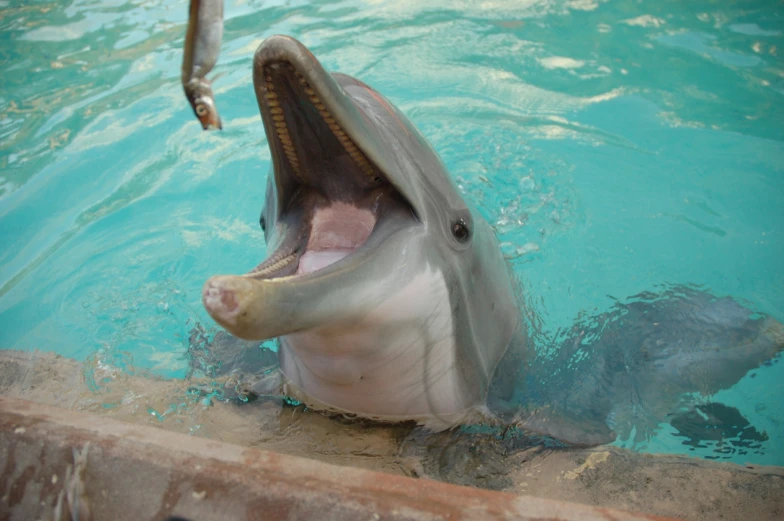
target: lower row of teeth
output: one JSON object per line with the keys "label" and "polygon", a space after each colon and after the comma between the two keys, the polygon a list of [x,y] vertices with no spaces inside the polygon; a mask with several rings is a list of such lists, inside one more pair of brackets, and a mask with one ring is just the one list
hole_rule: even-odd
{"label": "lower row of teeth", "polygon": [[[366,175],[375,178],[375,172],[373,167],[365,156],[342,129],[304,78],[299,72],[295,72],[296,76],[311,101],[338,140],[354,162]],[[284,117],[283,110],[280,106],[271,76],[266,73],[266,97],[274,125],[285,154],[295,174],[301,178],[299,160],[296,154]],[[292,71],[294,66],[288,65]]]}
{"label": "lower row of teeth", "polygon": [[246,275],[252,278],[258,278],[279,271],[288,265],[297,258],[297,254],[293,253],[276,261],[269,265],[262,268],[260,267],[255,269]]}

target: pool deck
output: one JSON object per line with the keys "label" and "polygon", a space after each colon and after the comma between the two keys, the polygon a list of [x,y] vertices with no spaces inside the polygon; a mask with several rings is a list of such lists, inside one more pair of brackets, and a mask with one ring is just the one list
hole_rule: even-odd
{"label": "pool deck", "polygon": [[[148,411],[163,410],[188,383],[112,373],[101,380],[110,382],[99,390],[85,388],[85,364],[51,354],[0,351],[0,519],[52,519],[52,513],[66,481],[66,469],[87,445],[82,486],[94,519],[162,520],[173,513],[197,521],[213,519],[556,519],[730,519],[779,520],[784,518],[784,468],[734,465],[678,456],[652,456],[610,447],[553,451],[534,448],[497,459],[479,459],[481,470],[473,476],[500,476],[502,492],[449,484],[424,477],[452,480],[455,476],[424,458],[401,450],[400,440],[387,428],[342,423],[316,414],[259,403],[238,407],[219,402],[204,407],[200,402],[179,416],[175,412],[162,421]],[[108,409],[100,405],[107,400],[118,404]],[[461,445],[457,460],[468,449]],[[488,486],[480,480],[468,484]]]}
{"label": "pool deck", "polygon": [[174,514],[197,521],[236,519],[305,520],[551,520],[620,521],[668,519],[526,496],[477,489],[347,467],[199,438],[6,397],[0,397],[0,465],[4,469],[0,483],[6,517],[13,520],[50,519],[60,491],[67,482],[65,469],[74,463],[73,448],[87,448],[82,488],[93,519],[136,520],[160,520]]}

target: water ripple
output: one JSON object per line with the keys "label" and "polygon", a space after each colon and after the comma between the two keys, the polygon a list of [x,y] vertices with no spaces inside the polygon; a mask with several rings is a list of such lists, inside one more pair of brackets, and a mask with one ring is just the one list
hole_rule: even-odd
{"label": "water ripple", "polygon": [[[39,3],[0,0],[0,218],[0,324],[4,347],[49,350],[113,367],[123,365],[168,375],[182,374],[189,327],[209,320],[200,303],[201,283],[212,274],[246,271],[261,259],[266,247],[257,225],[270,158],[251,83],[251,56],[261,40],[274,33],[292,34],[309,46],[328,68],[359,76],[401,108],[434,144],[462,190],[492,225],[535,313],[528,318],[547,334],[573,324],[576,318],[612,305],[606,295],[632,295],[664,282],[691,282],[753,302],[755,308],[784,320],[784,291],[780,271],[784,242],[784,102],[784,13],[773,4],[755,0],[741,4],[583,0],[396,1],[392,0],[255,0],[227,2],[225,37],[214,86],[226,130],[204,134],[183,97],[179,76],[187,4],[162,0],[77,0]],[[756,425],[768,425],[777,414],[775,382],[782,382],[782,364],[759,373],[775,390],[761,391],[747,381],[723,399]],[[770,428],[768,446],[784,446]]]}

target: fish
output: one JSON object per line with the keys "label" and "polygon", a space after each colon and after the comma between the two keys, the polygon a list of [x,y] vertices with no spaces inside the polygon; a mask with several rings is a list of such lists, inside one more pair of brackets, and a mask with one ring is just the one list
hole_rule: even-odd
{"label": "fish", "polygon": [[213,129],[222,129],[222,122],[216,106],[211,83],[206,77],[212,70],[218,59],[223,33],[223,0],[190,0],[189,16],[184,46],[181,79],[186,96],[196,116],[204,130]]}

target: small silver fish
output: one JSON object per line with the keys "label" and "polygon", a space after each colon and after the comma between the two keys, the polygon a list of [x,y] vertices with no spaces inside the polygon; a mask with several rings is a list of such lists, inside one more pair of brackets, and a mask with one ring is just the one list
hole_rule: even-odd
{"label": "small silver fish", "polygon": [[206,79],[206,75],[211,71],[215,64],[219,55],[223,32],[223,0],[190,0],[189,17],[185,40],[181,79],[186,96],[202,126],[204,130],[211,128],[222,129],[222,123],[216,107],[210,82]]}

